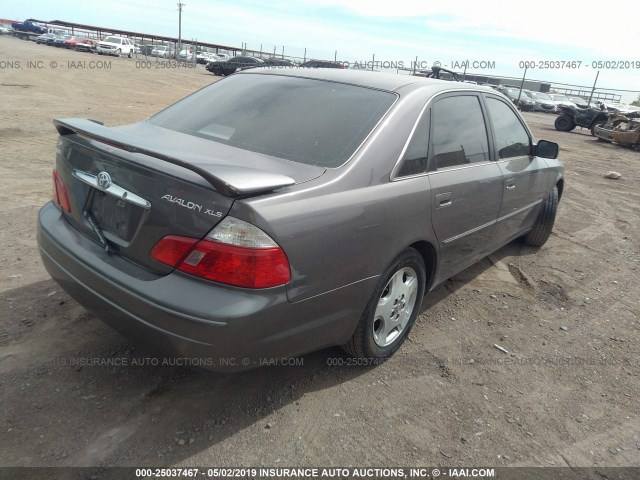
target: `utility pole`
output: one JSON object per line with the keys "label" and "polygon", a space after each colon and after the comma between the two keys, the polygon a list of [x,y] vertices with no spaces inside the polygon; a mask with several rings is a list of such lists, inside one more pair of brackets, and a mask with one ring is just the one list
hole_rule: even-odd
{"label": "utility pole", "polygon": [[591,105],[592,100],[595,90],[597,82],[599,75],[599,70],[598,70],[594,81],[593,88],[592,88],[588,103]]}
{"label": "utility pole", "polygon": [[178,56],[181,50],[181,22],[182,10],[183,6],[187,6],[186,5],[180,1],[177,3],[179,14],[179,26],[178,45],[176,54],[176,58]]}
{"label": "utility pole", "polygon": [[517,101],[516,104],[517,108],[519,106],[523,88],[526,76],[527,68],[527,66],[525,66],[525,67],[521,83]]}

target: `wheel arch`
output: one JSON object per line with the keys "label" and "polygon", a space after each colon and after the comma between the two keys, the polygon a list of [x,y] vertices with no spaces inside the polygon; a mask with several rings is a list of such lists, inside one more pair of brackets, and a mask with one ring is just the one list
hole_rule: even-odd
{"label": "wheel arch", "polygon": [[429,291],[435,282],[437,270],[437,261],[438,259],[435,247],[429,242],[425,240],[421,240],[413,243],[407,247],[417,250],[423,259],[426,273],[425,293]]}
{"label": "wheel arch", "polygon": [[565,179],[561,178],[556,182],[556,186],[558,190],[558,200],[560,200],[561,199],[564,187],[564,180]]}

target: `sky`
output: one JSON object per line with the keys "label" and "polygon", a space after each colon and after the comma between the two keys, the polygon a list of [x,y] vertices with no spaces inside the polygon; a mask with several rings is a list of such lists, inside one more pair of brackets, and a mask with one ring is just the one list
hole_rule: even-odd
{"label": "sky", "polygon": [[[527,71],[527,78],[581,85],[592,85],[599,69],[598,87],[640,90],[640,1],[618,0],[599,5],[596,10],[590,2],[538,0],[527,4],[494,0],[456,0],[434,2],[361,0],[271,0],[267,2],[255,0],[182,0],[184,4],[182,19],[182,38],[240,47],[244,42],[249,49],[269,51],[295,56],[310,58],[333,59],[354,63],[370,62],[375,54],[376,61],[408,66],[417,57],[421,65],[431,65],[435,60],[448,67],[461,66],[464,61],[471,62],[467,72],[522,77],[524,61],[536,65]],[[19,20],[34,18],[42,20],[61,20],[178,37],[178,0],[110,0],[105,2],[32,0],[7,4],[0,9],[0,17]],[[578,68],[544,68],[544,61],[582,62]],[[474,62],[494,62],[495,68],[472,68]],[[597,61],[610,62],[598,68]]]}

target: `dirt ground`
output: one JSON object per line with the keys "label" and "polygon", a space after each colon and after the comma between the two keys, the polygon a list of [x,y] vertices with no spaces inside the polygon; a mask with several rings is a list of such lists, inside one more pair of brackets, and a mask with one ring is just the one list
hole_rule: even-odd
{"label": "dirt ground", "polygon": [[[302,357],[298,366],[269,367],[230,376],[168,366],[131,366],[132,360],[150,358],[151,352],[112,331],[72,300],[48,276],[40,262],[35,236],[37,211],[51,196],[51,176],[57,135],[50,120],[55,117],[98,118],[110,126],[138,121],[216,79],[202,68],[142,68],[134,59],[110,58],[58,49],[0,36],[0,225],[0,421],[0,466],[308,466],[506,466],[640,466],[639,261],[640,153],[597,141],[586,131],[556,132],[551,114],[524,114],[537,137],[559,142],[566,171],[566,186],[552,238],[540,251],[512,243],[428,294],[421,316],[402,349],[389,361],[377,367],[333,366],[348,360],[338,347]],[[620,181],[602,178],[609,169],[622,173]],[[110,62],[110,68],[97,66],[89,61]]]}

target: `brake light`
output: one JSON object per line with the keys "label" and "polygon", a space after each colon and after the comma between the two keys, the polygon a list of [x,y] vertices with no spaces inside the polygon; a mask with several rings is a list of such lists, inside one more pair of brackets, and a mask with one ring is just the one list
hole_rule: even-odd
{"label": "brake light", "polygon": [[269,288],[287,283],[290,279],[290,268],[286,255],[276,242],[256,226],[232,217],[226,217],[201,241],[185,237],[170,236],[162,238],[152,251],[152,258],[175,267],[186,273],[217,282],[247,288]]}
{"label": "brake light", "polygon": [[66,187],[58,174],[57,170],[53,170],[54,195],[53,199],[55,203],[68,212],[71,212],[71,208]]}
{"label": "brake light", "polygon": [[175,267],[189,254],[193,247],[199,240],[195,238],[169,235],[162,238],[154,247],[151,252],[152,258],[162,263]]}

